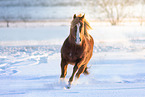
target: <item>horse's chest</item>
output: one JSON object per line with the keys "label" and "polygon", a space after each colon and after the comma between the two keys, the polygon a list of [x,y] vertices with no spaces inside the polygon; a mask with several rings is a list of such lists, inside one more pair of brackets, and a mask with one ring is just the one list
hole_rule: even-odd
{"label": "horse's chest", "polygon": [[66,55],[69,61],[73,61],[72,62],[77,60],[78,59],[82,58],[83,56],[83,51],[77,50],[72,50],[74,49],[70,50],[66,53]]}
{"label": "horse's chest", "polygon": [[71,57],[77,57],[82,55],[82,52],[76,51],[75,52],[71,51],[69,53],[68,51],[68,56]]}

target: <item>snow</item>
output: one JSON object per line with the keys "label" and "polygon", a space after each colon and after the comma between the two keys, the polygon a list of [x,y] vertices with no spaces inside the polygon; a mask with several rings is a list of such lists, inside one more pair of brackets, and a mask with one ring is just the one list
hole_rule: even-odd
{"label": "snow", "polygon": [[90,75],[86,76],[82,74],[78,81],[74,81],[72,87],[69,89],[63,89],[67,82],[72,72],[73,66],[69,65],[68,69],[68,73],[65,80],[61,81],[59,77],[60,75],[60,51],[62,43],[69,34],[69,22],[64,25],[57,23],[57,25],[48,25],[39,27],[38,25],[29,27],[25,26],[18,26],[7,28],[3,27],[0,31],[0,94],[1,97],[75,97],[137,97],[145,97],[145,41],[145,28],[138,26],[99,26],[94,24],[96,23],[91,23],[93,30],[90,30],[90,33],[93,37],[95,41],[93,56],[88,65],[90,73]]}

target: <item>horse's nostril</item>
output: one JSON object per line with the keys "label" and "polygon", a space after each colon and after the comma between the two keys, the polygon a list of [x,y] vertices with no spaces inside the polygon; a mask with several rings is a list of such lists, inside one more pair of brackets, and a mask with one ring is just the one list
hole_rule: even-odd
{"label": "horse's nostril", "polygon": [[77,41],[81,41],[81,38],[77,39],[79,40],[75,39],[76,43]]}

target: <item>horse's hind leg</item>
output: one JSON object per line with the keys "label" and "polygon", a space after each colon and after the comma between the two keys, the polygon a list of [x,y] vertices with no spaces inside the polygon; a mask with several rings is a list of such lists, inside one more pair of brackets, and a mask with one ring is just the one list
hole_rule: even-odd
{"label": "horse's hind leg", "polygon": [[86,65],[82,65],[79,69],[76,75],[77,80],[83,72],[84,72],[87,67]]}
{"label": "horse's hind leg", "polygon": [[67,73],[67,71],[68,63],[64,60],[62,58],[61,63],[61,74],[60,78],[65,78],[65,77]]}

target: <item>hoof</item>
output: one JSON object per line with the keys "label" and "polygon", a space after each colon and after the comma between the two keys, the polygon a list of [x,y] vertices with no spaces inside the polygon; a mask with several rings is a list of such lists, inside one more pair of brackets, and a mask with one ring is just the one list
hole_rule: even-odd
{"label": "hoof", "polygon": [[69,89],[72,87],[69,85],[68,85],[64,88]]}
{"label": "hoof", "polygon": [[71,87],[71,83],[70,81],[66,87],[66,89],[70,89]]}
{"label": "hoof", "polygon": [[66,79],[64,78],[60,78],[60,81],[64,81]]}

